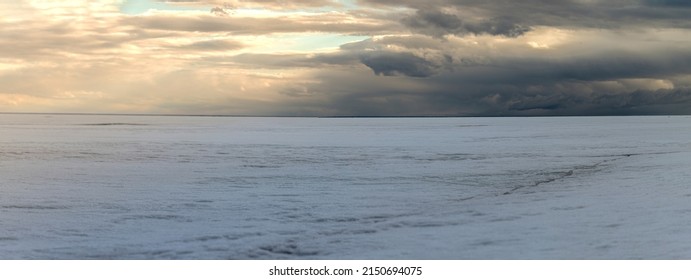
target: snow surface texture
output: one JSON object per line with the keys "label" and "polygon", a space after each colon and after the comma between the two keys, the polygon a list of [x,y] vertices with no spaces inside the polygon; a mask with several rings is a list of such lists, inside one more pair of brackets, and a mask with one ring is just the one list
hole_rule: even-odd
{"label": "snow surface texture", "polygon": [[329,119],[305,118],[245,118],[31,115],[2,115],[0,121],[0,258],[9,259],[691,259],[691,117],[467,118]]}

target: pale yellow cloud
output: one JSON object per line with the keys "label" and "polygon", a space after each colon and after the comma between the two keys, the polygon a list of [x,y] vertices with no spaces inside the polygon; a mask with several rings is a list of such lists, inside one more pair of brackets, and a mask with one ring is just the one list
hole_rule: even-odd
{"label": "pale yellow cloud", "polygon": [[282,88],[295,81],[303,79],[307,72],[296,71],[272,77],[268,70],[224,62],[214,58],[239,54],[245,48],[253,46],[280,45],[281,41],[268,37],[234,35],[230,33],[311,32],[352,32],[369,28],[368,23],[344,25],[339,23],[354,20],[348,15],[327,13],[322,15],[324,22],[317,20],[320,15],[301,15],[277,18],[220,18],[204,12],[180,13],[160,12],[139,16],[130,16],[118,12],[119,1],[43,1],[34,0],[2,4],[4,19],[0,23],[0,37],[9,42],[0,46],[0,111],[152,112],[192,112],[196,110],[210,110],[216,113],[239,111],[250,113],[254,108],[243,108],[243,104],[276,102],[285,96],[279,94]]}
{"label": "pale yellow cloud", "polygon": [[220,7],[228,9],[249,8],[259,8],[275,10],[310,8],[323,7],[338,7],[343,6],[338,0],[303,0],[299,1],[285,0],[166,0],[161,0],[159,1],[173,4],[193,6],[206,5],[214,7]]}

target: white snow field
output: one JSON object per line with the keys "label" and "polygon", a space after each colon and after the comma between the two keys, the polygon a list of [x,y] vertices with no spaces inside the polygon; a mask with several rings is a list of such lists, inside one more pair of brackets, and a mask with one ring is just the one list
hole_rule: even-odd
{"label": "white snow field", "polygon": [[691,259],[691,117],[429,118],[267,118],[0,114],[0,259]]}

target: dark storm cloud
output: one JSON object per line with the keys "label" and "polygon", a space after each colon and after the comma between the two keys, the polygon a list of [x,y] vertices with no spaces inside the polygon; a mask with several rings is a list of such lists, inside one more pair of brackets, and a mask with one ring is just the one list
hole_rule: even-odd
{"label": "dark storm cloud", "polygon": [[[408,36],[390,36],[343,45],[340,54],[349,58],[347,63],[352,64],[354,58],[377,76],[371,80],[361,79],[369,88],[349,87],[353,82],[343,82],[347,78],[322,76],[322,83],[313,83],[301,88],[301,92],[323,93],[330,98],[322,104],[343,115],[591,115],[691,113],[691,46],[686,38],[691,22],[691,1],[638,0],[586,1],[567,0],[545,1],[532,0],[520,1],[441,0],[415,1],[364,0],[359,2],[379,7],[407,6],[413,9],[390,17],[418,35]],[[564,45],[540,49],[538,31],[547,29],[569,30],[578,36]],[[490,42],[483,47],[468,47],[471,41],[451,42],[447,40],[474,36],[488,36],[515,43],[503,46]],[[409,76],[419,87],[413,90],[385,86],[378,82],[384,80],[392,84],[410,81]],[[652,36],[650,30],[677,30],[666,35]],[[527,36],[539,42],[520,39]],[[554,35],[544,35],[549,40]]]}
{"label": "dark storm cloud", "polygon": [[436,78],[434,82],[440,84],[441,89],[437,93],[443,102],[434,102],[442,108],[455,104],[461,108],[466,104],[472,104],[476,115],[577,115],[679,113],[691,113],[691,89],[687,88],[650,90],[642,89],[640,85],[625,85],[628,81],[641,79],[643,85],[651,83],[657,79],[691,74],[691,52],[683,53],[679,52],[660,56],[614,55],[603,54],[599,56],[562,61],[553,61],[546,59],[495,61],[493,66],[476,66],[458,70]]}
{"label": "dark storm cloud", "polygon": [[685,52],[674,52],[655,56],[651,54],[627,54],[603,53],[597,56],[577,57],[570,59],[558,60],[534,58],[526,59],[508,58],[494,61],[492,65],[478,65],[474,67],[456,68],[459,76],[454,79],[466,82],[493,83],[498,83],[518,85],[523,85],[557,81],[604,81],[621,79],[644,78],[654,78],[658,79],[673,75],[684,74],[691,74],[691,51]]}
{"label": "dark storm cloud", "polygon": [[[617,46],[619,38],[612,38],[613,45],[608,44],[609,37],[606,33],[579,48],[548,51],[546,56],[540,51],[522,45],[523,51],[507,49],[487,52],[481,47],[472,48],[458,47],[454,43],[423,36],[392,36],[341,45],[340,52],[320,54],[243,54],[231,57],[228,61],[250,68],[284,68],[324,69],[308,83],[297,84],[282,90],[281,94],[295,98],[295,105],[303,114],[352,115],[479,115],[483,116],[502,115],[594,115],[691,113],[691,81],[675,83],[675,77],[691,77],[691,48],[686,48],[684,42],[672,46],[660,40],[634,40],[633,47],[622,48]],[[338,67],[350,71],[329,76]],[[318,107],[326,110],[319,113],[309,110]]]}
{"label": "dark storm cloud", "polygon": [[536,0],[513,1],[507,0],[486,1],[474,0],[434,0],[426,1],[404,0],[400,1],[382,0],[361,0],[361,2],[379,6],[405,6],[413,8],[417,11],[402,22],[416,31],[435,36],[442,34],[456,34],[460,32],[473,33],[485,33],[495,35],[518,36],[535,26],[559,26],[605,28],[626,28],[636,26],[676,27],[691,27],[690,1],[682,0],[597,0],[593,1],[565,0],[546,1]]}
{"label": "dark storm cloud", "polygon": [[522,93],[516,92],[500,96],[496,99],[504,102],[487,102],[486,106],[494,108],[484,113],[490,115],[499,112],[504,115],[621,115],[644,114],[686,114],[690,112],[688,107],[691,103],[691,89],[683,89],[635,90],[630,92],[615,94],[608,92],[596,92],[584,94],[578,94],[570,92],[547,92],[539,94]]}
{"label": "dark storm cloud", "polygon": [[[691,88],[689,82],[673,84],[674,77],[691,77],[691,49],[682,46],[670,47],[662,43],[625,51],[610,46],[607,50],[593,50],[584,53],[558,56],[541,56],[535,53],[518,57],[509,55],[480,58],[473,57],[471,50],[459,57],[451,58],[451,54],[438,58],[420,55],[411,50],[434,48],[442,49],[438,41],[418,42],[393,37],[375,41],[369,40],[343,45],[340,56],[331,57],[334,64],[353,63],[354,58],[379,76],[368,78],[359,75],[359,83],[348,74],[337,76],[319,75],[320,83],[314,83],[297,88],[290,92],[291,96],[301,97],[322,95],[329,100],[319,104],[329,108],[333,115],[465,115],[488,116],[656,114],[674,114],[691,113]],[[413,46],[409,52],[387,50],[383,45]],[[416,86],[404,87],[385,86],[412,81],[406,76],[412,77]],[[317,56],[310,58],[310,63],[316,63],[324,58]],[[658,48],[665,48],[661,53]]]}
{"label": "dark storm cloud", "polygon": [[691,7],[691,1],[685,0],[645,0],[644,3],[648,5],[655,6],[664,6],[683,7]]}
{"label": "dark storm cloud", "polygon": [[380,52],[367,52],[361,56],[361,62],[368,67],[373,70],[375,74],[380,75],[388,76],[403,75],[411,77],[427,77],[435,74],[438,72],[439,66],[430,61],[424,59],[409,53],[386,52],[382,51]]}
{"label": "dark storm cloud", "polygon": [[[328,94],[330,100],[322,106],[334,106],[333,111],[337,115],[368,116],[405,115],[452,116],[530,116],[553,115],[627,115],[650,114],[691,114],[691,88],[673,89],[643,90],[615,93],[606,91],[584,92],[565,90],[557,83],[537,91],[522,87],[494,85],[460,85],[457,89],[447,88],[432,89],[424,92],[386,87],[375,86],[368,88],[347,88],[347,94]],[[337,83],[329,83],[333,88],[312,88],[308,91],[317,92],[337,89],[348,86]]]}
{"label": "dark storm cloud", "polygon": [[436,10],[418,10],[415,15],[407,17],[402,20],[403,24],[416,31],[426,34],[440,37],[449,34],[463,35],[468,34],[481,34],[500,35],[508,37],[516,37],[521,35],[530,30],[530,28],[517,24],[515,20],[509,17],[504,17],[494,18],[487,20],[472,22],[466,22],[456,15]]}

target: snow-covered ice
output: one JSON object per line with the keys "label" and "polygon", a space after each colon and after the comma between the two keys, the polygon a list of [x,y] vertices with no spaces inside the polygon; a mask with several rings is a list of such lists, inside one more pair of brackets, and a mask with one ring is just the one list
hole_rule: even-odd
{"label": "snow-covered ice", "polygon": [[259,118],[0,114],[0,258],[5,259],[691,259],[691,117],[437,118]]}

